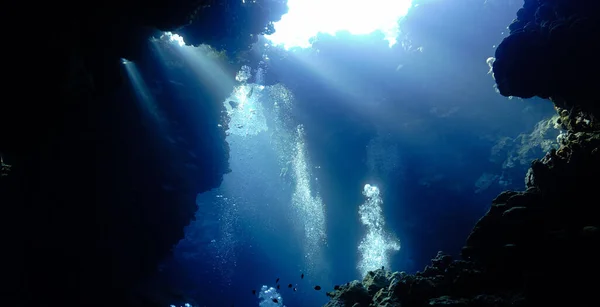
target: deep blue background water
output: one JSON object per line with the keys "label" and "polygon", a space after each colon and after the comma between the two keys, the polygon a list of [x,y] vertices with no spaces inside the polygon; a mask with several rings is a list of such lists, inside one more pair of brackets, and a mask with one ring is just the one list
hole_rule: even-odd
{"label": "deep blue background water", "polygon": [[[362,278],[357,266],[360,256],[357,247],[365,232],[357,213],[365,198],[361,193],[365,183],[374,184],[381,189],[386,229],[401,241],[401,251],[390,253],[390,269],[414,273],[422,269],[440,249],[457,257],[472,226],[487,209],[492,199],[503,189],[522,189],[527,165],[518,165],[509,170],[491,158],[493,146],[503,137],[514,138],[521,133],[531,133],[537,122],[554,114],[551,105],[535,101],[509,100],[495,93],[486,62],[521,3],[508,1],[426,1],[401,21],[401,28],[415,46],[423,46],[422,52],[408,51],[397,46],[389,48],[378,34],[359,37],[349,35],[321,36],[312,50],[281,51],[257,48],[258,54],[267,53],[272,60],[266,65],[249,59],[250,68],[266,67],[266,84],[280,83],[293,94],[292,107],[282,122],[275,122],[274,99],[262,98],[269,130],[247,135],[229,134],[231,173],[226,175],[220,188],[198,196],[197,220],[186,229],[186,237],[174,249],[173,256],[158,269],[156,277],[143,286],[169,297],[178,305],[188,300],[199,306],[257,306],[260,300],[250,292],[264,285],[275,286],[275,278],[281,278],[283,303],[287,306],[320,306],[328,301],[324,293],[335,285]],[[281,157],[289,157],[290,152],[276,147],[276,140],[289,139],[287,145],[294,144],[294,126],[303,124],[311,191],[321,197],[324,204],[326,243],[321,245],[321,254],[308,256],[303,237],[303,217],[291,201],[295,181],[292,175],[282,175]],[[478,193],[475,183],[483,173],[503,174],[513,182],[503,185],[496,182]],[[372,140],[381,140],[382,147],[377,153],[388,159],[377,170],[369,167]],[[298,286],[296,292],[287,288],[288,282]],[[313,290],[315,284],[324,288],[320,291]]]}

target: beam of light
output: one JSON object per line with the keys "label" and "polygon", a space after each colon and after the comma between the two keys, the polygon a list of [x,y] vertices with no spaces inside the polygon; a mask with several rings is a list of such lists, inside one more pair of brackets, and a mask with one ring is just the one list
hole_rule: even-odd
{"label": "beam of light", "polygon": [[395,44],[399,33],[398,20],[407,14],[413,0],[373,0],[369,1],[357,0],[288,0],[288,13],[284,15],[280,21],[274,24],[276,32],[266,37],[276,45],[283,45],[285,49],[296,47],[306,48],[311,46],[310,39],[320,32],[333,35],[340,31],[347,31],[355,35],[369,34],[379,30],[383,33],[391,46]]}
{"label": "beam of light", "polygon": [[187,64],[193,69],[197,76],[199,81],[205,86],[214,88],[215,93],[229,92],[234,84],[229,75],[223,66],[223,63],[219,61],[216,54],[212,52],[209,46],[204,45],[199,47],[185,46],[178,48],[182,56],[186,61]]}
{"label": "beam of light", "polygon": [[294,191],[292,197],[292,204],[298,210],[299,218],[302,222],[304,227],[305,241],[304,239],[305,255],[309,271],[314,270],[323,270],[322,262],[321,248],[326,242],[325,219],[325,209],[321,198],[318,194],[314,196],[311,187],[311,176],[304,138],[304,129],[301,125],[297,127],[296,138],[295,154],[291,161],[295,182]]}
{"label": "beam of light", "polygon": [[351,82],[361,77],[360,74],[352,75],[342,73],[325,60],[315,56],[309,56],[297,53],[292,51],[293,52],[289,52],[288,56],[292,57],[300,63],[310,72],[312,77],[331,88],[335,89],[340,94],[345,96],[347,102],[352,102],[360,100],[364,93],[362,87],[352,86],[357,82]]}
{"label": "beam of light", "polygon": [[364,186],[363,195],[367,198],[364,204],[359,206],[359,213],[361,222],[366,226],[366,235],[361,241],[358,247],[361,258],[357,267],[361,274],[365,276],[368,272],[383,267],[381,266],[389,267],[389,255],[392,251],[396,251],[400,250],[400,243],[384,230],[385,223],[381,206],[383,203],[378,187],[367,184]]}
{"label": "beam of light", "polygon": [[234,81],[226,70],[224,57],[218,52],[208,45],[190,46],[185,45],[182,37],[177,34],[169,32],[165,32],[160,37],[151,39],[151,41],[154,45],[156,50],[164,65],[171,67],[186,67],[191,69],[195,73],[198,80],[204,87],[211,88],[213,93],[217,96],[221,96],[222,93],[229,93],[234,85]]}
{"label": "beam of light", "polygon": [[131,83],[132,88],[143,111],[151,117],[156,123],[160,125],[164,120],[161,115],[157,104],[146,83],[140,73],[135,63],[125,59],[120,59],[123,66]]}

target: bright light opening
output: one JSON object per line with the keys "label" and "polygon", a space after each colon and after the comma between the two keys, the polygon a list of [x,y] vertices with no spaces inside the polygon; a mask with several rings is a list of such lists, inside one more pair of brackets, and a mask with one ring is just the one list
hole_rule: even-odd
{"label": "bright light opening", "polygon": [[294,47],[310,47],[310,38],[316,36],[319,32],[334,35],[338,32],[344,30],[356,35],[369,34],[379,30],[383,33],[391,46],[396,43],[396,39],[399,33],[398,20],[406,15],[412,4],[412,0],[372,0],[368,1],[360,0],[288,0],[288,13],[278,22],[274,24],[276,32],[272,35],[266,36],[274,45],[282,45],[286,49]]}
{"label": "bright light opening", "polygon": [[159,39],[162,40],[168,41],[172,43],[176,44],[180,46],[184,46],[185,44],[183,37],[180,36],[180,35],[172,33],[173,32],[164,32],[160,37]]}

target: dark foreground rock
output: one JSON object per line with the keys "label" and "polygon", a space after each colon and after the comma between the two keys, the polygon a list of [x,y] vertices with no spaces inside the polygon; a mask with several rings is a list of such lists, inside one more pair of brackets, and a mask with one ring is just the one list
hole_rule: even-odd
{"label": "dark foreground rock", "polygon": [[[286,1],[222,1],[110,0],[96,3],[48,2],[15,2],[7,5],[1,23],[5,32],[3,99],[0,108],[0,194],[3,272],[3,306],[133,306],[128,296],[135,284],[155,272],[159,262],[183,236],[183,229],[194,216],[196,195],[219,185],[223,174],[228,171],[228,150],[220,124],[224,124],[221,114],[222,100],[228,93],[211,91],[197,82],[169,82],[180,77],[167,74],[148,48],[150,35],[180,29],[193,44],[209,43],[230,55],[234,63],[236,54],[247,51],[258,34],[264,33],[286,10]],[[162,94],[153,98],[166,119],[168,133],[148,119],[146,106],[140,103],[123,66],[123,58],[134,62],[153,91],[161,84]]]}

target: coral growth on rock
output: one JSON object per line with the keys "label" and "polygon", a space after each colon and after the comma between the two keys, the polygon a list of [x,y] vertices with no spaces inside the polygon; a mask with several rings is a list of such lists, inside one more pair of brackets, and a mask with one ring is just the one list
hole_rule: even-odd
{"label": "coral growth on rock", "polygon": [[532,132],[528,133],[521,133],[516,138],[506,137],[501,137],[492,148],[489,160],[494,163],[502,166],[498,173],[483,173],[475,184],[477,194],[495,184],[504,188],[514,186],[515,180],[522,184],[522,175],[529,167],[531,161],[551,150],[558,148],[558,142],[565,135],[559,130],[560,126],[556,122],[560,122],[558,114],[552,117],[544,119],[537,123]]}
{"label": "coral growth on rock", "polygon": [[365,277],[362,282],[354,281],[342,286],[328,294],[332,300],[325,307],[350,306],[354,307],[379,306],[393,307],[400,306],[454,306],[458,307],[477,306],[516,306],[524,300],[519,293],[514,291],[507,291],[495,293],[486,293],[485,289],[493,289],[498,286],[487,274],[472,261],[458,260],[453,260],[452,257],[439,251],[438,254],[424,270],[413,275],[402,272],[390,272],[383,269],[369,272]]}

